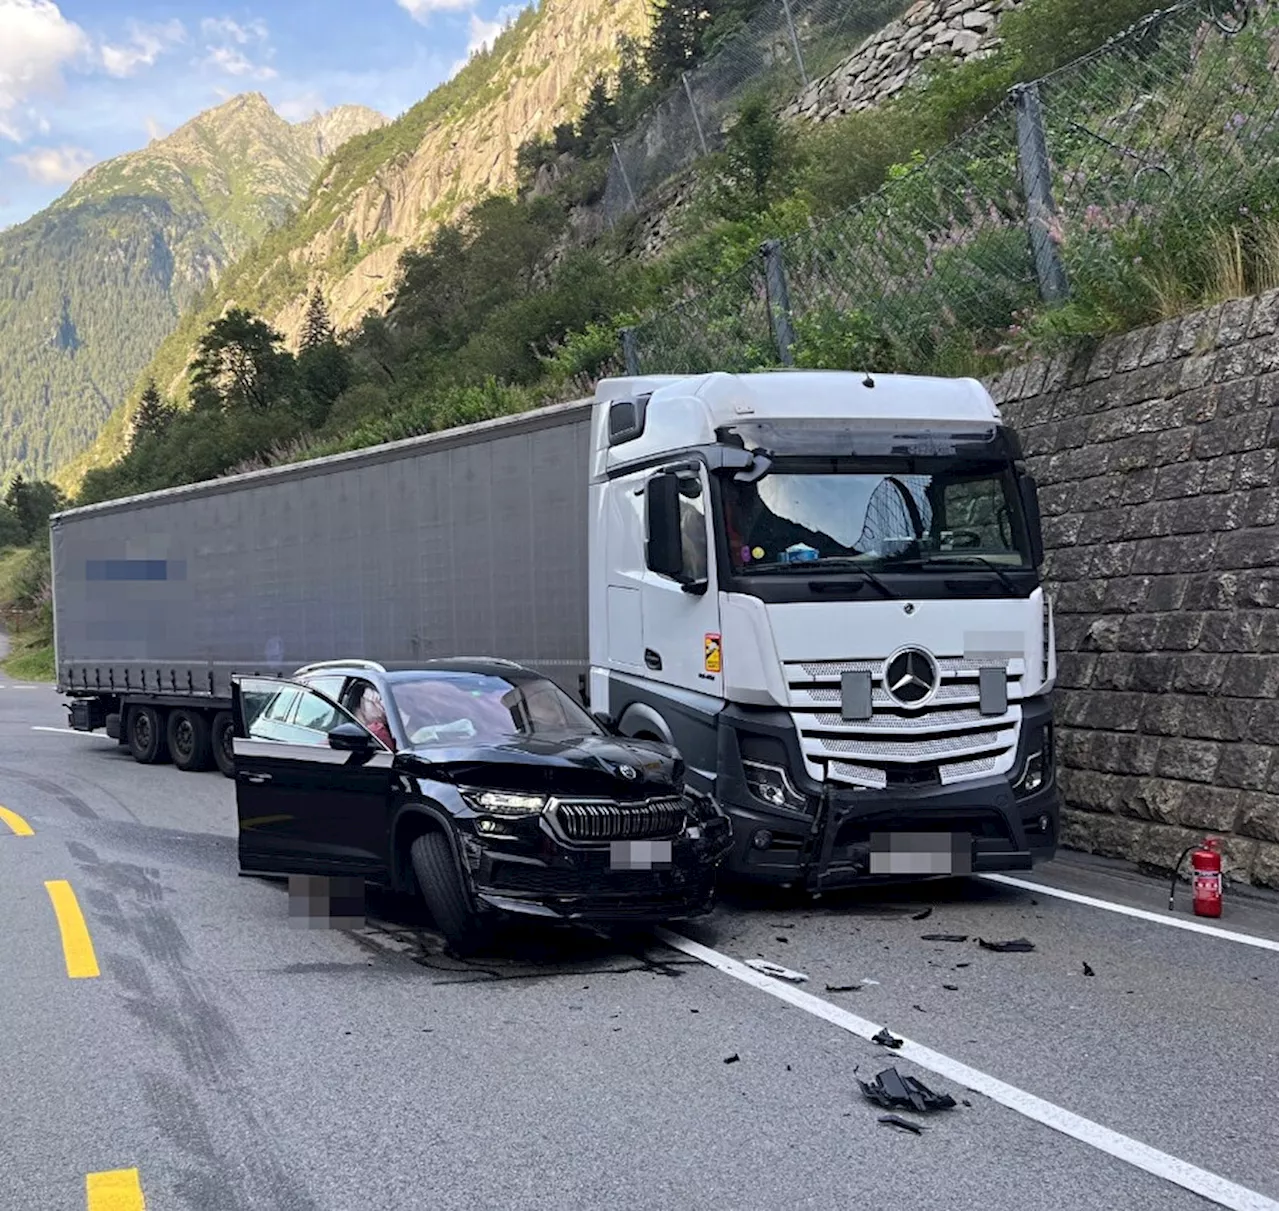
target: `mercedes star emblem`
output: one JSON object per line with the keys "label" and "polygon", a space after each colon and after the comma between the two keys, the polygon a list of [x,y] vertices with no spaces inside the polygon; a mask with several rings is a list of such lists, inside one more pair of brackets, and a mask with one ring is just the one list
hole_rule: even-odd
{"label": "mercedes star emblem", "polygon": [[638,777],[638,772],[633,766],[624,764],[618,767],[619,774],[626,780],[634,780]]}
{"label": "mercedes star emblem", "polygon": [[887,660],[884,673],[884,686],[889,695],[903,706],[918,706],[932,695],[938,684],[938,667],[930,654],[918,648],[907,648]]}

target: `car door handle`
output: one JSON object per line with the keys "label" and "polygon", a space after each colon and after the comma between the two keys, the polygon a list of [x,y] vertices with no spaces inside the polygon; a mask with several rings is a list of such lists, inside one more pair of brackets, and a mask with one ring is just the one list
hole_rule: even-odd
{"label": "car door handle", "polygon": [[257,784],[263,783],[271,781],[272,777],[270,774],[262,773],[247,773],[242,776],[244,781]]}
{"label": "car door handle", "polygon": [[662,669],[662,660],[659,654],[655,651],[651,649],[645,649],[644,657],[646,665],[649,669],[657,671]]}

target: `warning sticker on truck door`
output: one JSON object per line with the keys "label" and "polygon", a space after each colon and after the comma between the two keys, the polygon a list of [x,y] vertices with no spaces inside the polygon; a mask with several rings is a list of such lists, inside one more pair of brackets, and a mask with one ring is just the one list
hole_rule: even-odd
{"label": "warning sticker on truck door", "polygon": [[720,634],[706,633],[704,637],[704,670],[709,673],[721,673],[721,638]]}

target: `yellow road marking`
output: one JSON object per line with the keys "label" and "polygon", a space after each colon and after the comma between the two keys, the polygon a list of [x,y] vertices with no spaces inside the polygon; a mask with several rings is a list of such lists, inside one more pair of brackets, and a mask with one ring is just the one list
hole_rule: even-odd
{"label": "yellow road marking", "polygon": [[45,887],[51,899],[60,930],[68,976],[72,978],[98,977],[100,973],[87,927],[74,893],[69,883],[65,880],[45,881]]}
{"label": "yellow road marking", "polygon": [[86,1177],[87,1211],[146,1211],[137,1168],[90,1173]]}
{"label": "yellow road marking", "polygon": [[29,836],[34,835],[34,831],[25,819],[9,809],[0,805],[0,821],[7,825],[16,836]]}

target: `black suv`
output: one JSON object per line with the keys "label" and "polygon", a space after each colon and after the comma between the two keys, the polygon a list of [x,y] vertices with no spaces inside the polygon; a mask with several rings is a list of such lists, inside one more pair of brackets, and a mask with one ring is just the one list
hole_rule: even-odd
{"label": "black suv", "polygon": [[433,660],[409,671],[389,671],[371,661],[349,660],[306,666],[288,680],[242,676],[233,679],[234,749],[241,871],[356,877],[402,892],[419,891],[454,951],[473,950],[486,938],[492,917],[504,912],[602,924],[655,922],[701,916],[713,907],[715,869],[732,844],[730,822],[711,799],[684,787],[684,762],[672,746],[613,736],[551,680],[520,665],[492,659]]}

